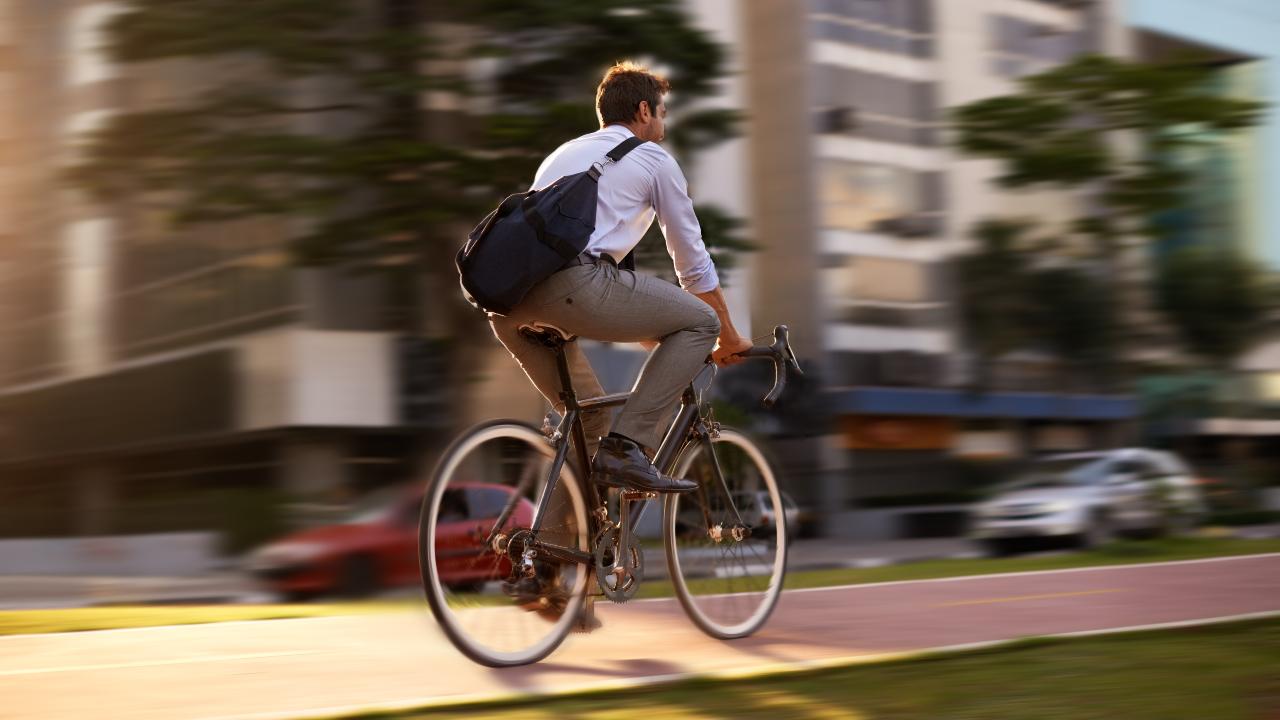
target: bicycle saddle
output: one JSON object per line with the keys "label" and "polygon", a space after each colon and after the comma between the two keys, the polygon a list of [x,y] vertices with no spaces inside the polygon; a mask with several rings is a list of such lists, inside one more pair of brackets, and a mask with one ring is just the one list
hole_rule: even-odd
{"label": "bicycle saddle", "polygon": [[530,323],[526,323],[519,326],[519,332],[529,335],[537,339],[549,339],[558,337],[562,342],[569,342],[575,340],[577,336],[551,324],[539,321]]}

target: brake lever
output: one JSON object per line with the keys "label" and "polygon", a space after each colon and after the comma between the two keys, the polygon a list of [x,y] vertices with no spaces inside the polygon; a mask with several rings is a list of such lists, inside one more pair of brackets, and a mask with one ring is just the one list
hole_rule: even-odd
{"label": "brake lever", "polygon": [[775,328],[775,342],[773,347],[780,357],[793,371],[799,375],[803,375],[804,373],[799,364],[794,352],[789,343],[789,328],[785,325],[780,325]]}

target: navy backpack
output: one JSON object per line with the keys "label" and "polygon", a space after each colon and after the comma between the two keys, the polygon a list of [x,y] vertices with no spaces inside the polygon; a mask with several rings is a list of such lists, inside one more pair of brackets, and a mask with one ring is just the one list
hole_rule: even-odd
{"label": "navy backpack", "polygon": [[[466,243],[456,256],[461,285],[468,301],[480,309],[500,315],[508,314],[534,285],[558,271],[584,250],[594,230],[599,180],[604,165],[594,162],[588,170],[562,177],[543,189],[510,195],[471,232]],[[609,161],[617,162],[645,140],[630,136],[605,155]],[[634,260],[629,254],[621,266],[634,269]]]}

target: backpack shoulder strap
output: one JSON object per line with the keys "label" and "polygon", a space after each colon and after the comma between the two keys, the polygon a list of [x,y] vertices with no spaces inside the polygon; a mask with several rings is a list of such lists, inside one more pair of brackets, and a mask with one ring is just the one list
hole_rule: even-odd
{"label": "backpack shoulder strap", "polygon": [[[615,163],[619,161],[632,150],[647,141],[633,136],[621,142],[606,154],[609,161]],[[598,180],[603,170],[604,165],[600,162],[594,162],[587,172],[589,176],[594,180]]]}
{"label": "backpack shoulder strap", "polygon": [[636,147],[646,142],[648,142],[637,137],[633,136],[621,142],[605,155],[615,163],[619,161],[627,154]]}

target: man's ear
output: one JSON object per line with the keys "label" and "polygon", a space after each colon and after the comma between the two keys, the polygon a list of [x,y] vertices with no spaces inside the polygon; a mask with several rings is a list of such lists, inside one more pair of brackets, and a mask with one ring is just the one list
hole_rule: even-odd
{"label": "man's ear", "polygon": [[649,105],[648,100],[642,100],[637,108],[636,119],[637,122],[643,123],[652,117],[653,110]]}

